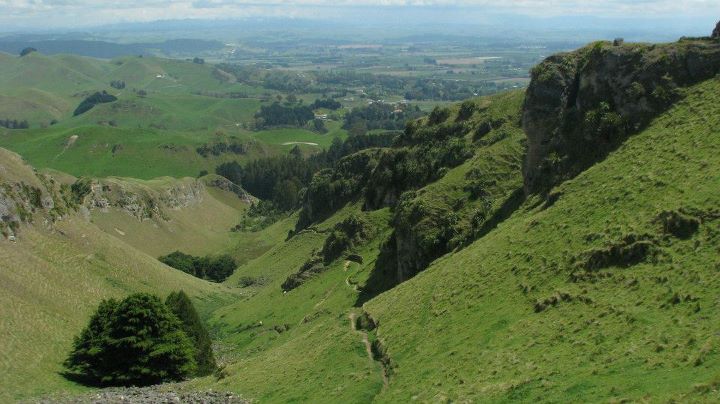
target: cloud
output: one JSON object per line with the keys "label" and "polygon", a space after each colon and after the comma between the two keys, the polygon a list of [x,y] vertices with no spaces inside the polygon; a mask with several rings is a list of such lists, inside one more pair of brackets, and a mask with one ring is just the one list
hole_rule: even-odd
{"label": "cloud", "polygon": [[268,16],[283,16],[309,18],[322,18],[331,15],[352,15],[352,9],[392,9],[393,13],[401,14],[405,10],[413,10],[437,8],[467,10],[469,14],[505,13],[538,16],[584,15],[618,17],[682,16],[686,18],[694,16],[720,15],[720,1],[716,0],[406,0],[185,0],[178,1],[154,0],[92,1],[88,0],[0,0],[0,24],[46,27],[83,27],[122,22],[141,22],[174,19],[219,19]]}

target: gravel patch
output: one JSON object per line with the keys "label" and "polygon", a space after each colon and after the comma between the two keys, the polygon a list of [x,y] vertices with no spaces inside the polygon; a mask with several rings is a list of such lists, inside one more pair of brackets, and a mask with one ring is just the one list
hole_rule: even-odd
{"label": "gravel patch", "polygon": [[39,404],[132,404],[136,403],[163,404],[169,403],[208,404],[245,404],[250,402],[231,392],[201,391],[188,391],[178,392],[168,391],[158,386],[152,386],[141,388],[112,388],[104,389],[83,395],[73,396],[60,396],[43,398],[33,402]]}

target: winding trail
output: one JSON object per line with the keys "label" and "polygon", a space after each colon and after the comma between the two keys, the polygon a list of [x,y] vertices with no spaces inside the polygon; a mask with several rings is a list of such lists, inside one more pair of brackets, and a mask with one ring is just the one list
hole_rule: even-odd
{"label": "winding trail", "polygon": [[60,157],[71,147],[75,144],[79,137],[78,135],[73,135],[68,138],[68,139],[62,151],[53,158],[53,161],[57,160]]}
{"label": "winding trail", "polygon": [[[352,273],[345,278],[345,285],[351,288],[356,292],[360,291],[359,290],[357,284],[350,281],[351,276],[352,277]],[[351,263],[353,262],[349,260],[345,262],[344,267],[344,272],[347,272]]]}
{"label": "winding trail", "polygon": [[[357,328],[357,313],[352,311],[348,313],[348,318],[351,332],[359,335],[364,346],[369,362],[379,365],[383,386],[380,393],[384,392],[388,387],[389,383],[388,370],[383,362],[377,359],[373,353],[373,348],[368,336],[368,332]],[[346,285],[356,291],[358,290],[358,286],[350,281],[351,274],[346,277],[345,282]],[[346,260],[343,266],[343,271],[347,273],[352,262],[350,260]],[[322,303],[327,298],[327,294],[321,301]]]}
{"label": "winding trail", "polygon": [[349,317],[351,331],[361,335],[363,344],[364,344],[369,359],[374,362],[375,361],[374,357],[372,353],[372,347],[370,343],[366,332],[357,329],[356,324],[357,316],[354,312],[349,314],[348,319]]}
{"label": "winding trail", "polygon": [[381,392],[384,392],[387,388],[389,384],[389,380],[387,370],[382,362],[376,360],[373,354],[372,350],[372,346],[369,340],[367,332],[362,330],[358,330],[356,324],[357,317],[356,313],[352,312],[348,315],[351,331],[355,333],[360,335],[366,351],[369,360],[374,363],[376,362],[380,365],[380,369],[381,375],[383,382],[383,387]]}

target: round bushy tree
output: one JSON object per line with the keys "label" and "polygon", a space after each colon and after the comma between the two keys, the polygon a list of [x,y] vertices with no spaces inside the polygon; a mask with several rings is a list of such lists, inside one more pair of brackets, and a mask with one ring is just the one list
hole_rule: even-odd
{"label": "round bushy tree", "polygon": [[207,330],[201,320],[190,299],[184,291],[170,293],[166,300],[166,304],[175,315],[180,319],[184,331],[192,341],[196,349],[195,354],[195,359],[197,366],[197,375],[200,376],[208,375],[214,372],[216,368],[216,364],[211,345],[211,339]]}
{"label": "round bushy tree", "polygon": [[109,300],[103,301],[87,326],[75,340],[73,350],[65,363],[69,375],[90,384],[105,385],[142,386],[183,379],[194,373],[196,368],[194,347],[182,328],[181,322],[158,297],[147,294],[134,294],[121,301]]}

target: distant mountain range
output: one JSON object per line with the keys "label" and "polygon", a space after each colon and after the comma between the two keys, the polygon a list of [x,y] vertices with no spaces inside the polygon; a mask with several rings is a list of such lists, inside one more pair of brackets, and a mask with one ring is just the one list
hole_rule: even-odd
{"label": "distant mountain range", "polygon": [[96,40],[62,39],[31,39],[20,37],[11,37],[0,40],[0,51],[12,54],[19,54],[23,48],[32,47],[46,55],[61,54],[72,54],[91,57],[104,58],[112,58],[129,55],[162,55],[167,56],[194,55],[210,51],[214,51],[224,48],[222,42],[212,40],[190,39],[176,39],[153,43],[135,43],[125,44]]}

